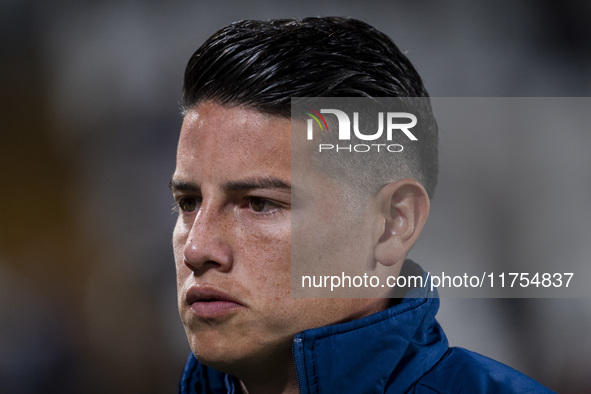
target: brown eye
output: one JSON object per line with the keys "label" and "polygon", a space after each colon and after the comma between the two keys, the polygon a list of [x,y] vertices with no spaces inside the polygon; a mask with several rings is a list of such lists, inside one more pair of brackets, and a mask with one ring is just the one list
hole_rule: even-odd
{"label": "brown eye", "polygon": [[197,207],[197,199],[193,197],[184,197],[179,200],[178,205],[181,211],[186,212],[194,212]]}
{"label": "brown eye", "polygon": [[267,204],[267,200],[260,198],[254,197],[256,198],[251,198],[249,203],[252,210],[256,212],[261,212],[265,210]]}

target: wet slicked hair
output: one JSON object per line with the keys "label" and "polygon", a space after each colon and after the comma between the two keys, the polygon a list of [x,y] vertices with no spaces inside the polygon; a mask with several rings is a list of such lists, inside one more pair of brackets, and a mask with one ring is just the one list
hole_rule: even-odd
{"label": "wet slicked hair", "polygon": [[[428,94],[418,73],[408,59],[386,35],[364,22],[350,18],[324,17],[325,18],[285,19],[264,21],[250,20],[236,22],[221,29],[206,41],[191,57],[185,72],[181,106],[184,113],[209,100],[225,105],[247,107],[269,115],[291,118],[291,97],[423,97],[428,98]],[[374,190],[391,181],[410,176],[422,183],[429,195],[433,194],[437,181],[438,165],[437,140],[437,126],[432,118],[430,102],[427,98],[421,102],[431,121],[421,134],[420,143],[405,148],[405,155],[382,155],[382,164],[373,162],[370,168],[361,168],[350,160],[349,167],[358,174],[355,179]],[[342,163],[347,174],[347,163]]]}

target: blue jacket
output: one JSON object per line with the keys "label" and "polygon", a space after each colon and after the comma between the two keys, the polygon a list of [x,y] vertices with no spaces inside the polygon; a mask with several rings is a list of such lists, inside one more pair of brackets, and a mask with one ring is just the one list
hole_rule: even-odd
{"label": "blue jacket", "polygon": [[[534,380],[505,365],[483,356],[461,348],[450,348],[441,327],[434,318],[440,304],[436,291],[432,292],[427,288],[417,288],[409,291],[401,303],[381,312],[353,321],[304,331],[296,335],[293,342],[293,351],[300,393],[493,393],[552,393]],[[237,382],[235,378],[202,365],[191,355],[186,363],[179,387],[180,394],[236,393]],[[404,269],[414,271],[413,275],[426,273],[412,261],[406,261]]]}

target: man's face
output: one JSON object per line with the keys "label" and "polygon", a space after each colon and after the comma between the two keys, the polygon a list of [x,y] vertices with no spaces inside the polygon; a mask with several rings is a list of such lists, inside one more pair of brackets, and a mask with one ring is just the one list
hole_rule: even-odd
{"label": "man's face", "polygon": [[[290,296],[291,227],[292,217],[291,160],[290,120],[266,115],[250,109],[221,106],[211,102],[205,102],[189,112],[184,118],[178,147],[176,168],[171,185],[180,213],[172,236],[176,263],[179,311],[191,348],[201,361],[216,368],[237,374],[251,367],[266,365],[275,366],[290,360],[293,336],[302,330],[362,317],[377,311],[374,301],[360,299],[330,299],[294,298]],[[310,234],[308,250],[303,256],[328,263],[352,252],[334,253],[325,245],[350,237],[355,250],[370,249],[372,235],[363,235],[367,225],[342,214],[345,200],[334,184],[312,170],[309,180],[319,195],[309,192],[297,209],[303,219],[298,231]],[[371,260],[371,250],[352,256],[356,259]]]}

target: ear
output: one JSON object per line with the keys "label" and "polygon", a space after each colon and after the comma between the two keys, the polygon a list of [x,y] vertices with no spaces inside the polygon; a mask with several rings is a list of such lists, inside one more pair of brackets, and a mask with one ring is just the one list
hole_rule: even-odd
{"label": "ear", "polygon": [[389,266],[397,264],[401,266],[408,252],[415,242],[423,228],[430,210],[430,203],[428,195],[424,188],[417,180],[407,178],[385,185],[376,196],[379,212],[379,222],[376,233],[375,259],[380,265]]}

